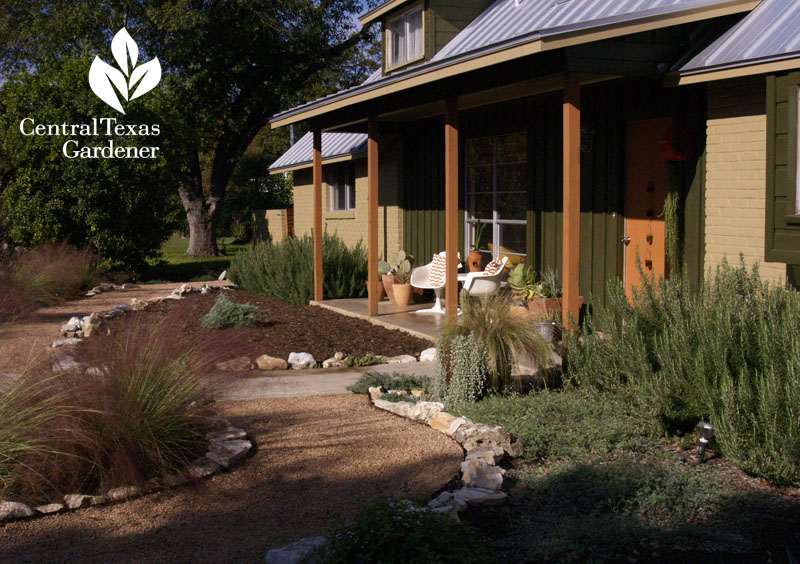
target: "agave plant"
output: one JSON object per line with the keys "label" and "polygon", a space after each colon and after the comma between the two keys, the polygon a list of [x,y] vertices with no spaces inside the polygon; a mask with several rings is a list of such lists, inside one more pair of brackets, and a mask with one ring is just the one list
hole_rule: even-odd
{"label": "agave plant", "polygon": [[524,302],[537,298],[556,298],[561,297],[562,292],[557,273],[550,267],[546,268],[540,277],[533,266],[529,266],[520,262],[511,272],[507,281],[511,287],[514,296]]}

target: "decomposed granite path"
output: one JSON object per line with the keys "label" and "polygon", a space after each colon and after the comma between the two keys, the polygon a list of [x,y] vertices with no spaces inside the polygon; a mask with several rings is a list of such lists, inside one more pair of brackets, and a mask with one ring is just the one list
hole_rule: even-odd
{"label": "decomposed granite path", "polygon": [[427,499],[458,473],[463,456],[459,446],[437,431],[373,408],[365,397],[351,394],[222,402],[218,404],[221,415],[248,431],[257,444],[258,452],[235,471],[203,481],[117,505],[92,508],[0,526],[0,563],[48,563],[263,563],[266,551],[307,536],[329,533],[336,525],[353,516],[362,503],[379,495]]}

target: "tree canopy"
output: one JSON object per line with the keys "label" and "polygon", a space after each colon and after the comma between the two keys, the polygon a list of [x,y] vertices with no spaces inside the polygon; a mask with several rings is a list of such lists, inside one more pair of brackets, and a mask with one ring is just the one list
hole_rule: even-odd
{"label": "tree canopy", "polygon": [[[0,75],[5,78],[28,74],[38,75],[66,56],[85,60],[96,55],[108,59],[111,37],[124,26],[131,35],[145,58],[159,57],[163,78],[157,89],[164,95],[158,120],[162,125],[162,144],[169,148],[164,152],[190,227],[190,254],[216,254],[215,232],[228,187],[238,162],[272,115],[309,97],[358,82],[375,67],[364,54],[364,47],[374,40],[369,31],[357,31],[354,16],[365,7],[359,0],[231,0],[218,2],[175,0],[89,2],[84,0],[69,2],[57,0],[7,0],[0,18]],[[151,93],[127,104],[129,108],[146,107]],[[86,88],[85,78],[75,77],[76,86]],[[114,112],[106,107],[101,114],[110,115]]]}

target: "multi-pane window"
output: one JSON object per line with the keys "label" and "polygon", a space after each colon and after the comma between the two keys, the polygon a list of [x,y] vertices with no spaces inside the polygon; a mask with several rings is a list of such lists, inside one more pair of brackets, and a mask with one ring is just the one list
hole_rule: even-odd
{"label": "multi-pane window", "polygon": [[330,207],[331,211],[339,211],[354,210],[356,206],[355,183],[355,173],[353,163],[345,163],[331,166],[328,172],[327,181],[330,188]]}
{"label": "multi-pane window", "polygon": [[395,67],[416,59],[423,55],[423,11],[421,5],[415,8],[387,21],[386,28],[386,44],[387,68]]}
{"label": "multi-pane window", "polygon": [[526,217],[529,181],[529,172],[527,158],[527,135],[523,132],[513,134],[472,139],[467,141],[466,199],[467,244],[472,245],[475,239],[477,222],[485,224],[478,247],[487,257],[496,258],[501,256],[518,257],[513,262],[524,260],[526,253],[527,227]]}

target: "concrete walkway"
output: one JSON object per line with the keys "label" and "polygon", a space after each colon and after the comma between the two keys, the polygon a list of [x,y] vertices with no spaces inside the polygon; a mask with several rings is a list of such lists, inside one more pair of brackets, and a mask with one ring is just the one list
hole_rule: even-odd
{"label": "concrete walkway", "polygon": [[332,395],[348,393],[346,388],[357,381],[363,373],[373,371],[384,373],[399,372],[397,373],[431,376],[436,365],[432,362],[419,362],[404,364],[387,364],[356,368],[313,369],[296,371],[290,370],[263,372],[264,376],[260,376],[231,380],[219,386],[214,395],[214,399],[218,401],[243,400],[270,398]]}

